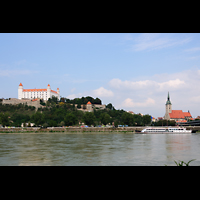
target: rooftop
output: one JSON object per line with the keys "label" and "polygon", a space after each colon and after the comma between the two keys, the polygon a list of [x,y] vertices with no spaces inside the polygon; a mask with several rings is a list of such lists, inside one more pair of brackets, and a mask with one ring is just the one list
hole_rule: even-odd
{"label": "rooftop", "polygon": [[23,92],[38,92],[47,91],[47,89],[23,89]]}
{"label": "rooftop", "polygon": [[185,117],[192,117],[190,113],[188,112],[184,112],[181,110],[172,110],[171,114],[170,112],[169,114],[171,119],[179,119],[177,118],[181,119],[185,119]]}

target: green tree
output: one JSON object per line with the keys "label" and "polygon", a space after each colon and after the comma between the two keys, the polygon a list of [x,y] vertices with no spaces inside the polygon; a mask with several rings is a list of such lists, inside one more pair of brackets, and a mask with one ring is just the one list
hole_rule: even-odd
{"label": "green tree", "polygon": [[103,113],[100,115],[100,119],[101,123],[103,123],[105,125],[109,123],[110,123],[111,119],[109,114],[105,113]]}
{"label": "green tree", "polygon": [[119,121],[117,120],[114,121],[114,126],[117,127],[118,127],[119,123]]}
{"label": "green tree", "polygon": [[40,104],[44,106],[46,105],[43,99],[40,99]]}
{"label": "green tree", "polygon": [[64,119],[65,125],[67,126],[71,126],[77,124],[78,121],[76,116],[75,115],[71,113],[67,113]]}
{"label": "green tree", "polygon": [[144,125],[143,124],[142,116],[140,115],[134,114],[133,117],[133,125],[140,126]]}
{"label": "green tree", "polygon": [[8,113],[2,114],[4,113],[0,113],[0,124],[2,124],[2,126],[9,126],[10,125],[9,120],[9,114]]}
{"label": "green tree", "polygon": [[31,120],[31,121],[35,123],[36,126],[42,125],[45,121],[45,117],[43,113],[37,112],[36,113],[32,115]]}
{"label": "green tree", "polygon": [[102,105],[102,101],[98,98],[97,98],[95,99],[94,100],[94,104],[97,104]]}
{"label": "green tree", "polygon": [[23,126],[24,127],[26,127],[26,123],[24,121]]}
{"label": "green tree", "polygon": [[60,127],[64,126],[66,124],[64,123],[66,122],[62,121],[57,125]]}
{"label": "green tree", "polygon": [[107,106],[106,104],[106,108],[109,108],[110,110],[114,110],[114,107],[110,102]]}
{"label": "green tree", "polygon": [[31,127],[31,125],[29,121],[28,123],[28,127]]}
{"label": "green tree", "polygon": [[133,124],[133,115],[129,113],[125,112],[123,113],[121,119],[123,124],[124,123],[125,125],[132,126]]}
{"label": "green tree", "polygon": [[53,120],[50,120],[49,125],[51,127],[56,127],[57,126],[57,122]]}
{"label": "green tree", "polygon": [[65,98],[61,97],[60,99],[60,103],[61,102],[65,103]]}
{"label": "green tree", "polygon": [[50,102],[49,100],[46,102],[46,106],[50,107],[48,106],[50,106]]}
{"label": "green tree", "polygon": [[175,120],[170,121],[172,120],[160,120],[158,121],[153,123],[155,127],[156,126],[175,126],[176,124]]}
{"label": "green tree", "polygon": [[145,125],[149,125],[151,122],[151,116],[149,115],[145,115],[142,117],[143,121],[144,126]]}
{"label": "green tree", "polygon": [[81,104],[79,103],[78,102],[77,108],[80,109],[81,108]]}
{"label": "green tree", "polygon": [[48,127],[48,123],[45,122],[43,125],[44,128],[47,128]]}
{"label": "green tree", "polygon": [[86,112],[83,116],[83,118],[82,118],[85,124],[90,126],[91,125],[95,123],[95,116],[93,112]]}

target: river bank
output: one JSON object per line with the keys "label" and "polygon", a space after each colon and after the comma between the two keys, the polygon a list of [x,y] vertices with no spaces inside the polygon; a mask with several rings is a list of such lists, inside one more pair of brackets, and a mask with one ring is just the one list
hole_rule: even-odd
{"label": "river bank", "polygon": [[[146,127],[49,127],[45,128],[35,127],[27,127],[23,128],[21,127],[18,127],[14,128],[0,128],[0,133],[50,133],[54,132],[77,133],[82,133],[87,132],[85,133],[96,132],[106,132],[110,133],[115,132],[124,132],[137,133],[141,133],[141,131]],[[197,129],[196,130],[196,132],[200,132],[200,127],[190,127],[193,131],[193,128]],[[188,131],[189,127],[186,128]]]}
{"label": "river bank", "polygon": [[116,127],[118,128],[112,127],[66,127],[68,128],[60,127],[50,127],[46,128],[34,127],[28,127],[24,128],[18,127],[16,128],[0,128],[0,133],[33,133],[44,132],[48,133],[55,132],[68,132],[72,133],[81,132],[130,132],[134,133],[141,132],[142,129],[144,129],[144,127]]}

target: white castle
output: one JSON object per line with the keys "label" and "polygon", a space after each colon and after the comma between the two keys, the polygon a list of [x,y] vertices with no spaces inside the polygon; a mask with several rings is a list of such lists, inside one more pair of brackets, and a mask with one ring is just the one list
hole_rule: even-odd
{"label": "white castle", "polygon": [[48,100],[48,99],[53,97],[51,96],[54,96],[58,98],[59,101],[60,99],[60,92],[58,87],[57,90],[58,91],[51,90],[51,88],[49,84],[48,83],[47,89],[23,89],[23,87],[22,83],[20,83],[18,89],[18,99],[34,99],[39,98],[44,100]]}

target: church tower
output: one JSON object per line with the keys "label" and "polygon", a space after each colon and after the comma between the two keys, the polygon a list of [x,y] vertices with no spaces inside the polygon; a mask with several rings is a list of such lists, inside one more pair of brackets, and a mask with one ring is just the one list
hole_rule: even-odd
{"label": "church tower", "polygon": [[166,105],[166,112],[164,118],[164,119],[169,120],[170,120],[169,112],[170,114],[172,111],[172,106],[169,95],[169,91],[168,93],[168,97],[165,105]]}
{"label": "church tower", "polygon": [[22,83],[20,83],[18,89],[18,99],[22,99],[23,97],[23,87]]}

